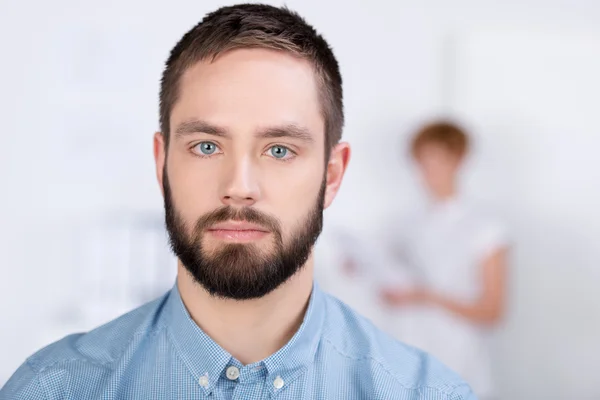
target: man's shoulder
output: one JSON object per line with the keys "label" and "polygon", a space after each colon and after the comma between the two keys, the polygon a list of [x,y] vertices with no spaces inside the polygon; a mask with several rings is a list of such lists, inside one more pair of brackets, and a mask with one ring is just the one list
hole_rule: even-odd
{"label": "man's shoulder", "polygon": [[27,359],[27,363],[35,372],[40,372],[50,367],[74,363],[81,363],[93,365],[97,367],[111,368],[111,365],[118,361],[126,350],[139,339],[143,338],[161,331],[163,327],[158,316],[167,296],[165,295],[160,298],[139,307],[107,323],[88,332],[72,334],[41,349]]}
{"label": "man's shoulder", "polygon": [[163,331],[163,325],[160,317],[163,306],[169,294],[146,304],[87,333],[72,334],[41,349],[28,358],[19,368],[0,391],[0,399],[22,400],[45,399],[52,395],[58,398],[63,398],[69,390],[76,390],[77,396],[83,398],[87,397],[110,377],[125,355],[142,346],[156,334]]}
{"label": "man's shoulder", "polygon": [[341,301],[330,295],[326,295],[327,313],[323,334],[323,345],[326,351],[332,352],[349,364],[371,375],[372,380],[378,380],[378,390],[383,391],[393,390],[410,391],[424,395],[428,393],[433,397],[447,399],[474,399],[471,389],[465,381],[435,358],[423,351],[395,339],[378,328],[371,322],[357,313]]}

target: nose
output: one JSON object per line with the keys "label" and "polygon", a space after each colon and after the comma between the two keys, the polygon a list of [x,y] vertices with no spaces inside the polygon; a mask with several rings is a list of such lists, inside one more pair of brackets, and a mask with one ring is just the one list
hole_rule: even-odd
{"label": "nose", "polygon": [[258,182],[256,175],[256,170],[249,158],[245,158],[230,161],[225,169],[225,174],[221,191],[221,201],[224,205],[241,207],[246,206],[251,206],[255,204],[259,198],[260,192]]}

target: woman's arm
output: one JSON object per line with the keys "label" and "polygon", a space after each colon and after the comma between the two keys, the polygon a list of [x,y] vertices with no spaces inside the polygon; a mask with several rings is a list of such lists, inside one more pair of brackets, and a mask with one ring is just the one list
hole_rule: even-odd
{"label": "woman's arm", "polygon": [[401,306],[409,304],[427,304],[443,308],[452,313],[479,324],[491,325],[497,322],[502,318],[505,306],[507,265],[507,249],[501,248],[489,255],[481,264],[481,294],[475,301],[467,302],[452,298],[426,289],[407,290],[384,290],[383,295],[384,301],[393,306]]}
{"label": "woman's arm", "polygon": [[432,304],[443,308],[455,314],[477,323],[484,324],[494,324],[501,320],[504,313],[506,292],[506,278],[507,272],[506,249],[499,249],[486,258],[481,265],[481,282],[482,288],[481,295],[473,302],[464,302],[442,295],[435,293],[429,293],[429,300]]}

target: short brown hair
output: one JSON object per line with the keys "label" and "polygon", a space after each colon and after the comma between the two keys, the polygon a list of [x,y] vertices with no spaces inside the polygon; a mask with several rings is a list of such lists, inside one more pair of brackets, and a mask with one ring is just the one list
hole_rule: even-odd
{"label": "short brown hair", "polygon": [[185,34],[172,50],[168,59],[161,79],[160,98],[160,128],[167,145],[169,141],[170,114],[179,94],[179,81],[184,72],[197,62],[214,59],[220,54],[237,48],[265,48],[285,52],[307,60],[312,63],[318,80],[321,109],[325,123],[325,145],[327,159],[330,148],[340,140],[344,121],[343,106],[342,80],[337,61],[330,47],[323,37],[298,14],[285,8],[259,4],[241,4],[221,8],[205,16],[203,20]]}
{"label": "short brown hair", "polygon": [[448,121],[435,121],[424,126],[416,133],[412,141],[411,152],[415,158],[419,150],[426,144],[436,144],[442,146],[455,155],[462,157],[467,153],[469,146],[469,140],[468,136],[460,126]]}

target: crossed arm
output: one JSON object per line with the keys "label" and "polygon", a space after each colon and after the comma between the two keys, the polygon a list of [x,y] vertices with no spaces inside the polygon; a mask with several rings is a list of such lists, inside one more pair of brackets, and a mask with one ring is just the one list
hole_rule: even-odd
{"label": "crossed arm", "polygon": [[426,304],[441,308],[475,323],[485,325],[492,325],[496,323],[502,318],[505,306],[507,265],[507,248],[502,248],[493,252],[481,262],[481,293],[476,300],[468,302],[462,301],[424,288],[407,291],[405,290],[387,289],[382,292],[383,299],[390,305],[398,307],[411,304]]}

